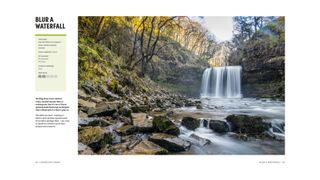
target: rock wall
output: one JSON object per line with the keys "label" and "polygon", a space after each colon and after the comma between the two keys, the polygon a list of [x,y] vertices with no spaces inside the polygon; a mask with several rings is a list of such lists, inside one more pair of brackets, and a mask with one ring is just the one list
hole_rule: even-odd
{"label": "rock wall", "polygon": [[284,99],[285,81],[285,56],[280,56],[267,59],[263,60],[256,58],[258,59],[249,59],[242,62],[243,69],[242,86],[242,90],[244,97],[256,97],[277,98]]}

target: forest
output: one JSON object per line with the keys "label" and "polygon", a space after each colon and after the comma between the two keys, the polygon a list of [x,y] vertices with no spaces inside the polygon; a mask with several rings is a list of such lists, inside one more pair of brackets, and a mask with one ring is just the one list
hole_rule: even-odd
{"label": "forest", "polygon": [[[221,40],[204,24],[208,17],[166,16],[82,16],[78,18],[78,72],[79,154],[234,154],[284,154],[284,115],[285,81],[285,17],[271,16],[242,16],[230,17],[233,23],[232,36],[229,40]],[[217,139],[234,145],[226,147],[215,143]],[[255,110],[256,106],[267,109],[268,113]],[[253,149],[258,144],[262,148]],[[252,141],[259,138],[259,142]],[[276,108],[276,113],[272,114]]]}

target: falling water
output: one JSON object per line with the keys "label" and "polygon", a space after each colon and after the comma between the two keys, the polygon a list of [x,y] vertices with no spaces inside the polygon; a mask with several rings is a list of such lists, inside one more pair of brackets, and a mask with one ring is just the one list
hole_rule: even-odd
{"label": "falling water", "polygon": [[241,66],[223,66],[225,67],[220,67],[208,68],[204,71],[202,79],[201,94],[201,98],[211,97],[216,98],[240,98],[242,97],[241,90],[241,70],[242,70]]}

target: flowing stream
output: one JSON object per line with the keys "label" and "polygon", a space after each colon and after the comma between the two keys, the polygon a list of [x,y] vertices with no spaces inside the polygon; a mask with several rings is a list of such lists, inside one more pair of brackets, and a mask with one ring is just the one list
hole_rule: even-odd
{"label": "flowing stream", "polygon": [[[284,117],[285,105],[283,101],[266,99],[242,98],[241,89],[241,66],[226,66],[224,67],[207,68],[203,74],[200,98],[203,109],[198,109],[195,107],[189,107],[179,108],[174,110],[174,119],[179,123],[183,117],[190,116],[196,118],[208,119],[226,121],[225,119],[228,115],[235,114],[242,114],[262,117],[265,122],[270,122],[272,126],[268,131],[276,140],[248,138],[247,140],[240,139],[235,133],[230,132],[222,134],[217,133],[212,130],[201,120],[200,127],[193,131],[187,129],[180,125],[180,138],[193,142],[191,148],[182,154],[245,154],[249,155],[254,154],[284,154],[285,149],[284,145],[285,133],[285,124]],[[205,145],[197,142],[193,137],[199,137],[211,141],[211,143]]]}
{"label": "flowing stream", "polygon": [[272,100],[248,98],[232,99],[231,98],[225,99],[210,98],[201,99],[204,109],[196,109],[196,107],[187,107],[176,109],[174,111],[174,119],[181,120],[183,117],[190,116],[197,118],[209,119],[225,121],[225,117],[232,114],[241,114],[261,116],[266,121],[272,123],[272,128],[268,131],[275,136],[277,140],[266,140],[250,138],[246,141],[237,138],[234,133],[230,132],[223,134],[216,133],[207,126],[204,125],[202,120],[199,128],[194,131],[189,130],[182,126],[180,128],[181,133],[180,137],[191,142],[194,141],[191,135],[194,134],[202,138],[209,139],[212,143],[202,146],[194,142],[189,151],[184,152],[184,154],[249,154],[247,155],[256,154],[284,154],[284,137],[285,133],[284,129],[284,102]]}

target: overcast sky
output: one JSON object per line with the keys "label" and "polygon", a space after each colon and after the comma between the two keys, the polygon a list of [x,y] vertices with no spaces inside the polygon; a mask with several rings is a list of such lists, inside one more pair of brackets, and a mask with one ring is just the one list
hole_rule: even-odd
{"label": "overcast sky", "polygon": [[204,25],[209,31],[215,35],[217,40],[220,41],[226,41],[231,40],[232,37],[233,25],[232,17],[230,16],[205,16],[207,17],[199,18],[194,18]]}

